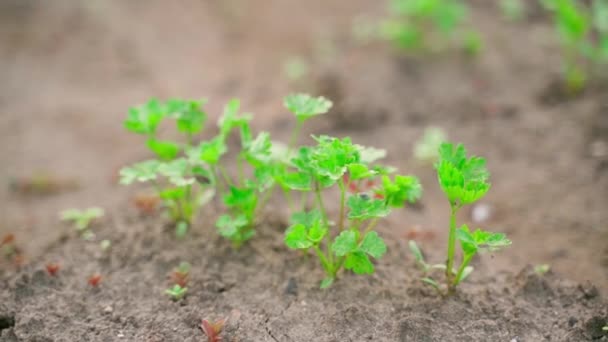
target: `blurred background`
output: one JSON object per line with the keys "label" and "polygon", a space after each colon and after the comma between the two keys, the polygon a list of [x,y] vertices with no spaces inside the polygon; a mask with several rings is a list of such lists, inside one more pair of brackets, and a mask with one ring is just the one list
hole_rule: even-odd
{"label": "blurred background", "polygon": [[[332,113],[308,127],[309,132],[352,136],[356,142],[388,149],[389,163],[420,177],[426,192],[421,208],[403,213],[404,218],[387,225],[396,239],[419,239],[438,259],[443,253],[448,211],[430,164],[415,157],[414,147],[429,127],[439,127],[450,140],[462,142],[474,153],[487,158],[494,186],[480,208],[467,213],[467,219],[494,231],[507,232],[514,245],[501,255],[498,270],[518,271],[526,264],[547,264],[570,279],[595,282],[603,292],[608,290],[608,152],[608,113],[605,88],[594,85],[572,97],[559,86],[563,68],[560,41],[550,14],[535,2],[524,2],[525,12],[517,20],[510,17],[499,1],[470,0],[466,23],[477,36],[465,35],[464,45],[456,44],[414,53],[403,48],[404,41],[394,43],[378,38],[372,29],[392,14],[385,1],[345,0],[293,0],[71,1],[1,0],[0,7],[0,176],[4,186],[0,194],[0,235],[14,233],[27,259],[34,259],[62,234],[56,213],[71,207],[101,206],[110,212],[128,206],[132,190],[117,185],[117,171],[123,166],[149,156],[139,137],[127,133],[121,125],[129,108],[153,98],[208,98],[207,114],[216,119],[229,98],[241,98],[242,108],[255,114],[254,126],[284,140],[293,121],[282,107],[282,98],[293,90],[327,96],[335,103]],[[392,32],[388,23],[382,32]]]}

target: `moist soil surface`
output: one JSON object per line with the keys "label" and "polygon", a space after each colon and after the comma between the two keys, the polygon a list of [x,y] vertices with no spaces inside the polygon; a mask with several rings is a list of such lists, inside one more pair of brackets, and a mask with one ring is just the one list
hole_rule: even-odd
{"label": "moist soil surface", "polygon": [[[560,65],[559,53],[550,22],[534,8],[526,21],[507,23],[492,2],[472,1],[473,21],[485,38],[484,52],[472,59],[456,49],[408,57],[380,42],[354,43],[350,23],[362,14],[376,19],[384,13],[383,4],[366,1],[324,1],[268,0],[258,4],[245,0],[168,2],[164,1],[57,2],[13,0],[0,3],[0,77],[0,176],[7,186],[0,193],[0,236],[12,233],[23,260],[2,260],[0,264],[0,341],[204,341],[199,320],[229,318],[222,334],[227,341],[606,341],[608,334],[601,329],[608,321],[608,213],[606,206],[608,195],[608,105],[605,89],[593,84],[580,96],[568,99],[554,85]],[[126,164],[150,157],[139,138],[124,131],[121,124],[129,107],[153,97],[207,97],[210,101],[206,108],[213,122],[228,98],[240,97],[244,110],[255,113],[254,126],[286,141],[293,122],[281,105],[281,97],[296,89],[326,96],[336,103],[331,112],[306,126],[306,133],[351,136],[356,143],[388,149],[387,163],[420,177],[425,191],[421,204],[396,211],[378,227],[389,248],[372,277],[346,273],[328,290],[317,289],[323,274],[317,261],[286,249],[282,241],[287,213],[280,200],[271,203],[253,241],[237,251],[215,234],[213,222],[222,208],[214,203],[203,209],[186,239],[178,241],[160,214],[142,216],[132,204],[132,198],[146,188],[117,186],[117,170]],[[421,275],[407,249],[407,239],[416,239],[431,262],[444,261],[449,208],[438,187],[432,166],[413,159],[412,147],[429,125],[444,128],[451,140],[463,142],[473,153],[487,158],[493,185],[482,205],[492,210],[480,227],[507,233],[513,244],[506,250],[474,259],[475,271],[455,296],[443,299],[419,281]],[[103,206],[107,215],[93,226],[94,241],[85,241],[56,217],[65,208]],[[171,284],[168,275],[182,260],[193,264],[186,299],[174,303],[162,293]],[[314,71],[295,84],[286,81],[281,64],[292,54],[306,57]],[[42,173],[56,185],[40,195],[23,184]],[[55,277],[47,275],[44,265],[53,262],[62,266]],[[103,276],[98,287],[87,285],[87,278],[96,272]],[[550,271],[542,275],[533,271],[537,264],[550,264]],[[113,242],[106,253],[98,245],[103,238]],[[471,222],[471,212],[462,210],[460,222]]]}

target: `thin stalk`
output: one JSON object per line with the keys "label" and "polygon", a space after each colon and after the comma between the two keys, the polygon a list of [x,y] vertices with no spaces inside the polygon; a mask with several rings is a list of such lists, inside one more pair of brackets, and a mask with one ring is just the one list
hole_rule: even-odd
{"label": "thin stalk", "polygon": [[375,227],[379,220],[378,218],[373,218],[368,225],[361,236],[361,239],[363,239],[365,235]]}
{"label": "thin stalk", "polygon": [[290,212],[294,212],[294,205],[292,197],[289,189],[282,187],[283,193],[288,205]]}
{"label": "thin stalk", "polygon": [[345,202],[345,188],[344,184],[343,179],[339,179],[338,183],[340,190],[340,202],[339,231],[343,231],[344,229],[344,222]]}
{"label": "thin stalk", "polygon": [[288,147],[288,152],[291,152],[298,139],[301,129],[303,125],[303,121],[299,120],[298,120],[289,140]]}
{"label": "thin stalk", "polygon": [[328,227],[329,227],[327,214],[325,208],[322,197],[320,188],[320,184],[317,183],[315,186],[315,193],[318,207],[323,217],[324,224]]}
{"label": "thin stalk", "polygon": [[318,256],[324,269],[327,272],[325,273],[331,274],[332,268],[332,267],[329,263],[327,258],[323,252],[321,250],[318,245],[313,245],[313,248]]}
{"label": "thin stalk", "polygon": [[238,177],[238,181],[239,185],[243,185],[244,176],[244,172],[243,161],[241,157],[239,157],[241,156],[237,157],[237,163]]}
{"label": "thin stalk", "polygon": [[228,187],[233,185],[227,172],[223,166],[219,165],[217,166],[224,180]]}
{"label": "thin stalk", "polygon": [[458,209],[458,205],[451,204],[450,229],[449,231],[448,246],[446,269],[446,278],[449,288],[452,282],[453,276],[452,270],[454,262],[455,247],[456,237],[456,214]]}

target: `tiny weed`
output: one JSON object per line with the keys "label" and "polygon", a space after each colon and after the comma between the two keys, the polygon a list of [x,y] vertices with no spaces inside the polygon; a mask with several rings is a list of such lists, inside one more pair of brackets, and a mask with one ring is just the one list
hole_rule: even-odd
{"label": "tiny weed", "polygon": [[178,284],[176,284],[171,288],[165,290],[165,294],[169,295],[174,301],[177,301],[183,298],[186,294],[188,289],[187,287],[183,287]]}
{"label": "tiny weed", "polygon": [[209,342],[221,342],[222,338],[218,335],[220,335],[228,319],[221,319],[212,323],[210,321],[203,319],[201,323],[200,327],[207,337]]}

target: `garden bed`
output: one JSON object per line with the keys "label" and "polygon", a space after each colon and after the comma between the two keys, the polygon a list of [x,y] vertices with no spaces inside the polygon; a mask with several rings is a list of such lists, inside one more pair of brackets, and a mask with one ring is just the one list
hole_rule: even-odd
{"label": "garden bed", "polygon": [[[42,169],[64,185],[46,195],[26,193],[18,187],[0,193],[0,236],[12,232],[25,257],[21,268],[4,261],[0,264],[0,339],[8,341],[203,341],[199,320],[229,318],[223,334],[226,341],[585,341],[608,339],[602,329],[608,320],[608,240],[606,202],[608,198],[608,158],[592,148],[608,140],[608,104],[601,90],[592,88],[576,99],[546,101],[547,90],[560,63],[550,23],[540,15],[518,25],[500,22],[500,12],[480,0],[474,3],[474,19],[485,39],[485,51],[473,61],[457,51],[425,57],[400,57],[384,44],[355,45],[348,39],[351,19],[358,13],[382,14],[381,6],[362,1],[301,2],[280,0],[259,8],[242,2],[194,2],[182,8],[160,1],[125,4],[118,1],[95,7],[23,1],[4,9],[12,20],[2,20],[3,60],[7,60],[0,96],[0,154],[2,179],[26,178]],[[356,143],[388,149],[387,163],[419,177],[425,191],[420,205],[399,210],[378,226],[389,248],[373,276],[357,276],[347,272],[327,291],[317,288],[324,276],[316,260],[288,249],[282,241],[288,214],[280,200],[272,201],[252,243],[235,250],[215,233],[214,222],[222,210],[214,204],[204,208],[185,240],[176,240],[173,231],[159,215],[139,216],[130,199],[142,189],[116,185],[118,168],[149,156],[121,127],[127,108],[150,97],[209,97],[208,112],[216,118],[227,98],[241,97],[244,111],[254,111],[256,127],[286,140],[291,123],[280,101],[290,90],[278,66],[288,54],[312,54],[319,37],[328,38],[336,50],[300,88],[329,98],[336,104],[330,113],[307,126],[305,133],[351,136]],[[421,274],[407,248],[408,239],[415,238],[432,261],[440,263],[445,256],[449,206],[440,191],[433,168],[412,158],[412,147],[428,126],[437,126],[487,160],[493,187],[481,204],[491,207],[491,216],[479,225],[506,233],[514,243],[507,250],[474,259],[475,271],[452,298],[442,299],[420,281]],[[107,214],[94,228],[95,242],[84,241],[56,216],[64,208],[100,205]],[[162,292],[171,285],[168,276],[182,260],[191,263],[189,292],[183,301],[173,302]],[[96,289],[87,284],[88,276],[100,272],[102,281]],[[50,261],[62,265],[55,278],[44,270]],[[286,20],[283,15],[294,6],[301,6],[301,15]],[[533,270],[539,264],[549,264],[552,270],[542,275]],[[113,241],[107,253],[99,249],[101,239]],[[470,213],[462,211],[460,221],[471,222]],[[177,18],[167,26],[166,16]]]}

